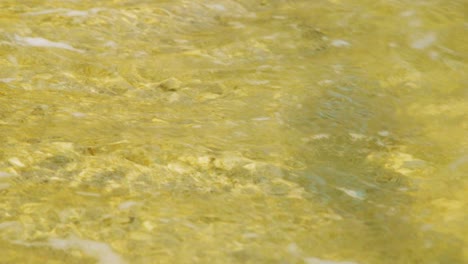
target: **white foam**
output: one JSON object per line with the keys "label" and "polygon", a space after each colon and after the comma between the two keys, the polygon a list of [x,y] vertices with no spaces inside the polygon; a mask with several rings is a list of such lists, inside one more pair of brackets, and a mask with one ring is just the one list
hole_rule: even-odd
{"label": "white foam", "polygon": [[71,113],[71,115],[77,118],[82,118],[87,116],[87,114],[80,112],[75,112]]}
{"label": "white foam", "polygon": [[321,259],[313,257],[307,257],[309,258],[304,258],[304,263],[309,264],[358,264],[357,262],[345,261],[334,261]]}
{"label": "white foam", "polygon": [[400,13],[401,16],[404,17],[409,17],[414,15],[415,14],[414,10],[407,10],[405,11]]}
{"label": "white foam", "polygon": [[274,40],[278,39],[281,35],[277,33],[269,35],[268,35],[261,38],[268,40]]}
{"label": "white foam", "polygon": [[257,118],[253,118],[250,120],[257,121],[266,121],[270,120],[270,117],[255,117]]}
{"label": "white foam", "polygon": [[435,51],[430,51],[429,53],[429,57],[434,60],[438,59],[439,57],[439,53]]}
{"label": "white foam", "polygon": [[352,45],[347,41],[339,39],[338,39],[331,41],[331,45],[337,47],[348,47]]}
{"label": "white foam", "polygon": [[7,221],[5,222],[0,222],[0,231],[1,229],[16,228],[20,228],[22,224],[17,221]]}
{"label": "white foam", "polygon": [[270,83],[270,81],[268,80],[246,80],[247,83],[253,85],[264,85]]}
{"label": "white foam", "polygon": [[419,19],[413,19],[409,21],[408,24],[409,26],[414,27],[419,27],[424,23]]}
{"label": "white foam", "polygon": [[80,250],[85,254],[89,256],[97,259],[99,264],[122,264],[126,263],[123,258],[113,251],[111,247],[106,243],[99,242],[95,241],[82,239],[75,237],[70,237],[67,239],[49,239],[49,244],[52,248],[57,249],[65,250],[72,249],[76,249]]}
{"label": "white foam", "polygon": [[73,17],[74,16],[88,16],[88,11],[72,10],[69,11],[64,14],[67,16]]}
{"label": "white foam", "polygon": [[366,138],[366,136],[362,134],[356,133],[349,133],[349,136],[350,134],[352,140],[354,141],[355,140],[362,140]]}
{"label": "white foam", "polygon": [[458,170],[460,166],[462,166],[467,163],[468,163],[468,155],[465,155],[460,157],[448,165],[449,169],[453,171]]}
{"label": "white foam", "polygon": [[63,12],[68,10],[63,8],[59,8],[57,9],[47,9],[35,12],[31,12],[24,14],[27,15],[35,16],[38,15],[43,15],[57,13]]}
{"label": "white foam", "polygon": [[121,210],[126,210],[134,206],[139,204],[138,202],[132,201],[127,201],[125,202],[121,202],[123,203],[119,204],[118,208]]}
{"label": "white foam", "polygon": [[311,136],[311,139],[316,140],[322,139],[326,139],[330,138],[330,135],[328,134],[323,133],[321,134],[316,134]]}
{"label": "white foam", "polygon": [[108,42],[104,43],[104,46],[114,48],[118,46],[116,42],[112,41],[106,41]]}
{"label": "white foam", "polygon": [[59,13],[63,13],[63,15],[71,17],[75,17],[80,16],[82,17],[87,16],[91,14],[95,14],[104,9],[100,8],[93,8],[89,10],[75,10],[63,8],[58,8],[56,9],[47,9],[35,12],[26,13],[26,15],[35,16],[41,15],[45,15]]}
{"label": "white foam", "polygon": [[411,47],[415,49],[423,49],[428,47],[433,44],[436,40],[437,38],[435,34],[433,33],[429,33],[424,36],[420,38],[417,39],[411,43]]}
{"label": "white foam", "polygon": [[15,166],[18,167],[25,167],[24,163],[23,163],[16,157],[15,157],[8,159],[8,160],[10,164]]}
{"label": "white foam", "polygon": [[322,86],[329,85],[333,84],[335,82],[332,80],[327,79],[319,81],[317,83]]}
{"label": "white foam", "polygon": [[226,7],[224,5],[220,4],[207,4],[206,6],[211,9],[219,11],[226,11]]}
{"label": "white foam", "polygon": [[290,243],[287,247],[288,252],[293,255],[299,256],[300,254],[300,250],[296,243]]}
{"label": "white foam", "polygon": [[383,137],[386,137],[390,135],[390,132],[385,130],[381,130],[383,131],[379,131],[378,134],[379,135]]}
{"label": "white foam", "polygon": [[4,79],[0,79],[0,82],[7,83],[11,82],[15,80],[15,78],[2,78]]}
{"label": "white foam", "polygon": [[356,199],[360,200],[364,200],[365,199],[365,195],[361,192],[353,190],[340,187],[337,187],[335,188],[343,192],[349,196]]}
{"label": "white foam", "polygon": [[86,16],[95,14],[102,10],[101,8],[92,8],[92,9],[84,11],[78,10],[70,10],[64,14],[67,16],[73,17],[76,16]]}
{"label": "white foam", "polygon": [[15,34],[15,39],[18,44],[26,46],[41,47],[59,48],[77,52],[81,53],[85,52],[83,50],[77,49],[68,44],[60,42],[56,42],[48,40],[43,38],[37,37],[23,37],[16,35]]}
{"label": "white foam", "polygon": [[0,171],[0,179],[4,178],[8,178],[14,176],[13,174],[3,171]]}
{"label": "white foam", "polygon": [[97,193],[88,192],[84,192],[76,191],[75,193],[79,195],[91,197],[100,197],[101,195]]}

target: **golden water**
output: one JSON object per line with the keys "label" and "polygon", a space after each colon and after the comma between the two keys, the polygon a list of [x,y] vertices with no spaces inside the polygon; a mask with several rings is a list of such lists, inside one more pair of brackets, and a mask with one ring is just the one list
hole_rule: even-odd
{"label": "golden water", "polygon": [[465,0],[393,0],[223,0],[31,1],[1,0],[0,11],[0,263],[328,263],[462,263],[467,260],[468,145],[467,60],[468,6]]}

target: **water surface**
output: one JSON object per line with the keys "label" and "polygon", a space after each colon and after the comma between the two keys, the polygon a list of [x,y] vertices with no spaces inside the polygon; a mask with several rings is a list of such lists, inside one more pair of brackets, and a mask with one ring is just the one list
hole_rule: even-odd
{"label": "water surface", "polygon": [[466,1],[415,1],[289,0],[99,1],[22,1],[4,0],[0,2],[0,232],[1,263],[303,263],[307,264],[422,263],[462,263],[468,260],[467,241],[468,182],[467,55],[466,37],[468,26]]}

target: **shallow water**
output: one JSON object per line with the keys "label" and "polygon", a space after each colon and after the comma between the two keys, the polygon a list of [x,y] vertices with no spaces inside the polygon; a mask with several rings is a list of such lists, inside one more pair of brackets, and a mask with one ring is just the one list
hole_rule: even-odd
{"label": "shallow water", "polygon": [[142,1],[23,1],[3,0],[0,7],[0,263],[304,263],[308,264],[421,263],[462,263],[468,260],[467,242],[468,162],[467,46],[465,39],[468,29],[466,1],[404,1],[298,0]]}

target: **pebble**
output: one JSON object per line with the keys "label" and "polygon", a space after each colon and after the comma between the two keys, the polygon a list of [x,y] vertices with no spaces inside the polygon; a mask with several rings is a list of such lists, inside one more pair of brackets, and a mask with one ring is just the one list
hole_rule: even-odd
{"label": "pebble", "polygon": [[159,86],[162,89],[166,91],[173,91],[178,90],[181,86],[182,82],[177,79],[173,77],[170,78],[165,80],[160,83]]}

